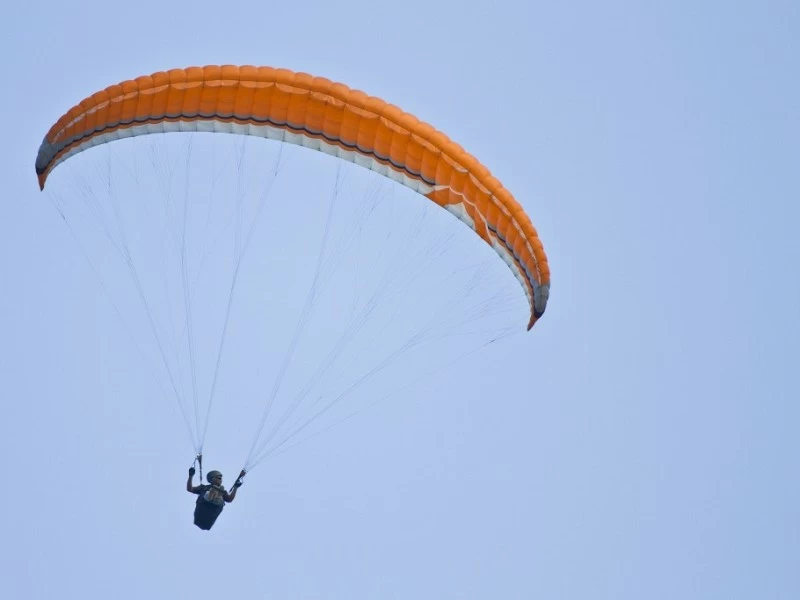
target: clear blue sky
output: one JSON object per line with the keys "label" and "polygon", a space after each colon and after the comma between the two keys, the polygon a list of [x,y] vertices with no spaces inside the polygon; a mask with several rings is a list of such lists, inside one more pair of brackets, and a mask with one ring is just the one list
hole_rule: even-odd
{"label": "clear blue sky", "polygon": [[[4,593],[11,598],[185,598],[200,592],[260,598],[535,599],[794,599],[800,597],[800,487],[798,483],[800,244],[798,240],[800,132],[800,5],[795,2],[505,2],[325,2],[159,3],[144,0],[135,4],[18,2],[4,11],[2,111],[6,130],[0,163],[5,189],[0,207],[0,374],[4,415],[0,423],[6,490],[1,558]],[[191,526],[192,498],[182,489],[192,453],[174,404],[154,384],[100,285],[48,198],[38,190],[32,163],[48,127],[75,102],[111,83],[162,69],[211,63],[262,64],[319,74],[377,95],[434,124],[484,162],[524,205],[544,241],[554,278],[548,312],[532,332],[512,335],[403,392],[364,407],[356,416],[258,466],[210,535]],[[216,459],[231,484],[252,424],[222,397],[214,423]],[[246,346],[229,361],[268,379],[285,348],[254,363]],[[296,153],[291,168],[318,167],[324,189],[331,190],[335,170],[318,155]],[[299,286],[283,304],[294,308],[305,299]],[[297,263],[315,258],[316,248],[302,248]],[[276,309],[268,328],[286,324]],[[379,385],[400,387],[387,375]]]}

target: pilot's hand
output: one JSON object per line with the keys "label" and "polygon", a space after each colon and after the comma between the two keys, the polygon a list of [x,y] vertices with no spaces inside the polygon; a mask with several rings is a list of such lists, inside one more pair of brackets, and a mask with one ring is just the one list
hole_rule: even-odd
{"label": "pilot's hand", "polygon": [[196,471],[194,467],[190,467],[189,470],[189,476],[192,477],[195,475]]}

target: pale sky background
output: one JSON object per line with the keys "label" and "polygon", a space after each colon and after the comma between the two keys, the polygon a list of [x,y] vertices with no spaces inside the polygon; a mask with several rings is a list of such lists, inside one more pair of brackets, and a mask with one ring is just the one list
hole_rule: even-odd
{"label": "pale sky background", "polygon": [[[0,372],[4,413],[0,433],[6,487],[0,572],[7,598],[190,598],[200,593],[283,599],[793,599],[800,598],[799,363],[800,160],[800,3],[788,1],[697,2],[427,2],[167,3],[145,0],[135,3],[16,3],[4,9],[2,42],[4,138],[0,167],[5,185],[0,206]],[[160,391],[124,329],[139,330],[135,316],[121,320],[47,195],[39,192],[33,167],[37,149],[48,127],[73,104],[111,83],[168,68],[220,63],[269,65],[321,75],[384,98],[441,129],[486,164],[523,204],[542,237],[553,274],[549,310],[533,330],[525,334],[526,310],[513,314],[514,334],[420,380],[421,364],[464,351],[457,337],[411,362],[364,387],[358,414],[260,464],[209,534],[192,526],[193,498],[182,489],[193,452],[174,402]],[[306,297],[302,278],[284,274],[269,281],[287,292],[271,296],[286,312],[243,300],[235,309],[267,328],[261,355],[231,344],[226,364],[262,382],[258,390],[224,370],[206,449],[208,467],[221,468],[231,484],[253,435],[249,400],[261,402],[286,348],[282,335]],[[325,216],[317,197],[331,194],[337,169],[325,156],[300,150],[291,154],[278,191],[303,213]],[[453,248],[475,267],[491,254],[441,210],[431,226],[459,232]],[[316,259],[321,234],[297,245],[290,271]],[[310,331],[324,332],[343,309],[320,301]],[[522,295],[500,259],[495,282]],[[376,181],[365,170],[348,169],[348,187]],[[109,162],[109,150],[93,149],[77,165]],[[399,314],[418,309],[392,297]],[[281,222],[267,207],[265,226]],[[347,210],[347,192],[336,199]]]}

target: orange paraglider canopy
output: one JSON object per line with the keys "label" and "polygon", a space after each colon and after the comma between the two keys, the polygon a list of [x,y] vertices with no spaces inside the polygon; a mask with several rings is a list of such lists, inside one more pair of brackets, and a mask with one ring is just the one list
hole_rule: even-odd
{"label": "orange paraglider canopy", "polygon": [[503,258],[522,285],[531,306],[529,330],[545,310],[549,294],[550,274],[545,252],[528,215],[510,193],[477,159],[430,125],[380,99],[320,77],[267,67],[228,65],[169,70],[123,82],[91,95],[68,111],[52,127],[41,144],[36,161],[36,170],[41,190],[53,168],[71,156],[93,146],[126,137],[163,132],[210,132],[260,136],[318,150],[374,170],[415,190],[452,213],[469,226]]}

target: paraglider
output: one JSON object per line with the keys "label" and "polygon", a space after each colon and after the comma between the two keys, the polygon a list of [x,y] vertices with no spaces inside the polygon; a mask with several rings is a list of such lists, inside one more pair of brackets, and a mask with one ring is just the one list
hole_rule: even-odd
{"label": "paraglider", "polygon": [[239,476],[229,493],[222,484],[223,476],[221,472],[214,470],[210,471],[207,475],[208,484],[201,484],[193,487],[193,478],[196,472],[193,465],[189,470],[186,486],[187,491],[198,496],[194,513],[194,525],[203,530],[210,530],[221,513],[226,503],[234,502],[238,489],[243,485],[244,470]]}
{"label": "paraglider", "polygon": [[[271,67],[215,65],[165,71],[123,82],[95,93],[70,109],[51,127],[40,146],[35,164],[39,187],[43,190],[54,168],[84,150],[124,138],[170,132],[224,133],[259,137],[316,150],[371,170],[414,191],[457,217],[500,256],[520,283],[526,299],[514,291],[523,311],[529,310],[527,329],[531,329],[545,311],[549,297],[550,273],[544,249],[532,222],[518,201],[477,159],[432,126],[382,100],[328,79]],[[193,485],[194,467],[189,470],[186,491],[198,496],[193,521],[201,529],[210,530],[226,505],[234,500],[244,474],[342,398],[417,342],[424,336],[413,336],[379,358],[378,363],[327,397],[321,395],[311,403],[315,412],[308,420],[287,421],[351,339],[352,326],[333,347],[330,360],[314,370],[265,440],[261,436],[270,410],[314,297],[311,292],[263,412],[246,464],[229,493],[223,486],[220,471],[209,472],[207,484]],[[183,230],[175,238],[180,251],[180,277],[185,303],[185,338],[193,392],[183,393],[158,334],[124,234],[112,240],[132,274],[158,344],[159,354],[198,456],[202,453],[241,256],[250,238],[238,246],[219,346],[212,372],[205,421],[198,406],[189,278],[186,266],[186,212],[193,201],[186,192],[183,205]],[[194,400],[194,426],[190,422],[183,404],[185,397]],[[281,247],[280,256],[291,256],[293,247]],[[111,212],[115,220],[123,221],[116,205]],[[367,317],[375,304],[365,303]],[[104,210],[92,210],[102,219]],[[88,194],[93,209],[96,198]],[[384,339],[375,335],[376,345]]]}

